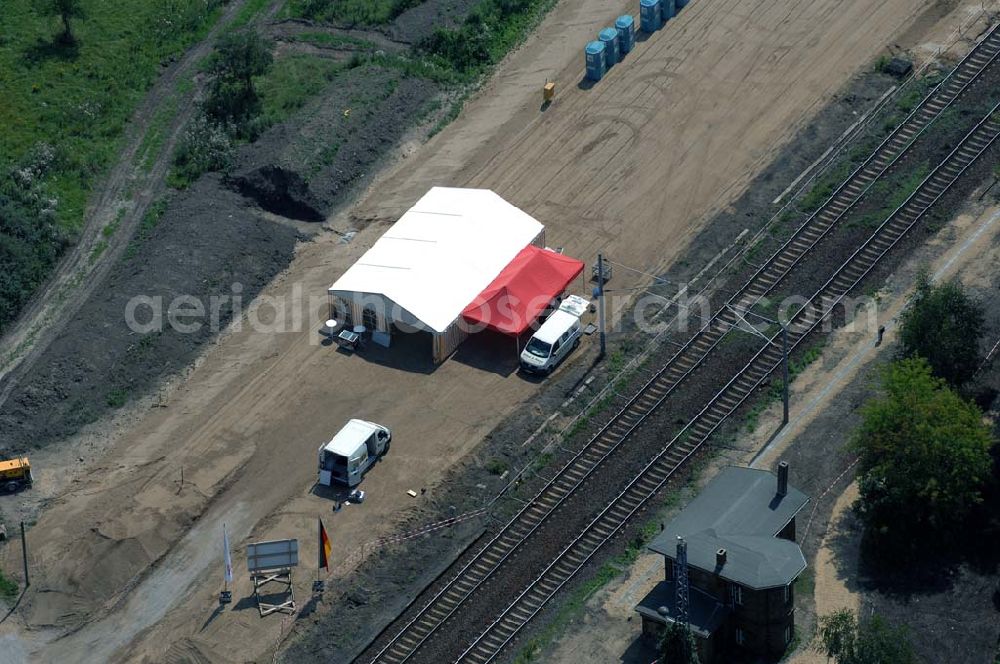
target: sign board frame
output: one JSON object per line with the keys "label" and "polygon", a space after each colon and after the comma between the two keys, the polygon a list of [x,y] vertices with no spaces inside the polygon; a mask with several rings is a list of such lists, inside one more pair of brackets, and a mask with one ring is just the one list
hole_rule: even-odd
{"label": "sign board frame", "polygon": [[277,570],[289,569],[298,566],[298,539],[284,539],[278,540],[250,543],[247,547],[247,560],[248,572],[252,575]]}

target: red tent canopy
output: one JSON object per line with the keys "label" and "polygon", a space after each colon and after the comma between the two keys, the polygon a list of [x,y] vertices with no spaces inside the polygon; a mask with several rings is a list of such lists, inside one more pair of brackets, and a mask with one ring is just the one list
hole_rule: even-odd
{"label": "red tent canopy", "polygon": [[521,251],[501,272],[488,287],[465,308],[462,315],[467,322],[510,335],[520,335],[546,309],[553,299],[565,291],[570,282],[583,271],[585,263],[555,252],[530,245]]}

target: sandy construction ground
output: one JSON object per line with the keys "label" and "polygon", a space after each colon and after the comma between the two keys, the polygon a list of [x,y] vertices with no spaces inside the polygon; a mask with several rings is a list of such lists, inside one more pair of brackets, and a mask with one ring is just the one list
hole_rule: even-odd
{"label": "sandy construction ground", "polygon": [[[258,619],[241,566],[241,545],[250,539],[299,536],[304,562],[313,561],[315,516],[323,515],[333,535],[334,560],[349,560],[360,543],[391,531],[403,511],[419,502],[404,491],[433,486],[450,463],[466,454],[508,411],[534,392],[532,383],[451,360],[433,371],[401,350],[352,358],[315,344],[315,325],[307,324],[298,332],[260,335],[248,327],[225,336],[167,398],[165,407],[149,409],[117,435],[106,455],[64,490],[56,477],[41,478],[57,496],[31,530],[33,582],[17,621],[0,626],[7,652],[34,652],[33,661],[109,661],[115,659],[237,661],[269,655],[281,632],[282,618]],[[321,293],[406,208],[433,185],[490,187],[547,224],[547,242],[590,261],[599,249],[618,260],[653,272],[678,256],[708,214],[727,205],[787,138],[856,71],[916,22],[929,3],[924,0],[778,0],[762,5],[733,0],[695,0],[669,27],[645,40],[597,86],[580,85],[584,41],[635,3],[581,0],[561,2],[530,41],[509,59],[457,122],[399,164],[377,183],[353,213],[376,222],[345,245],[332,232],[303,247],[291,268],[266,291],[272,295]],[[390,424],[395,432],[392,453],[366,480],[367,503],[332,516],[329,497],[312,495],[316,447],[351,416]],[[224,521],[230,527],[238,570],[234,604],[219,613],[212,602],[221,585],[219,534]],[[544,79],[558,82],[557,101],[544,112],[538,107]],[[329,222],[334,229],[350,228],[353,216],[346,214]],[[4,567],[17,569],[20,554],[8,547]],[[311,575],[303,573],[296,589],[306,597]]]}

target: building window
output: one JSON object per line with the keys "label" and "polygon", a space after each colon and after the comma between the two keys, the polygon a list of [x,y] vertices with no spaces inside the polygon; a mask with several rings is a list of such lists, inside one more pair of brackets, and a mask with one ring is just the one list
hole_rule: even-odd
{"label": "building window", "polygon": [[738,584],[731,584],[731,598],[733,606],[740,606],[743,604],[742,599],[742,587]]}
{"label": "building window", "polygon": [[791,584],[789,584],[784,587],[784,594],[783,592],[784,602],[786,603],[790,602],[792,598]]}
{"label": "building window", "polygon": [[736,640],[737,644],[741,646],[745,645],[746,641],[746,635],[742,628],[736,628]]}
{"label": "building window", "polygon": [[790,643],[792,639],[792,635],[793,631],[791,625],[785,627],[784,634],[784,640],[786,647]]}

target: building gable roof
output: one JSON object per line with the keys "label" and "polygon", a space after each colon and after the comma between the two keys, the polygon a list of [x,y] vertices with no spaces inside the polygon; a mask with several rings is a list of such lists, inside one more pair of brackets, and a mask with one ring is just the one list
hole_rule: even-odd
{"label": "building gable roof", "polygon": [[[789,584],[805,569],[806,561],[797,543],[775,537],[810,500],[805,494],[789,485],[785,496],[777,496],[777,478],[768,471],[746,468],[728,467],[718,474],[651,544],[649,548],[672,559],[676,556],[677,536],[683,537],[687,543],[689,565],[751,588],[760,589]],[[726,562],[719,568],[716,564],[716,551],[726,549]]]}
{"label": "building gable roof", "polygon": [[543,225],[490,190],[435,187],[429,191],[376,241],[374,245],[329,288],[331,294],[351,299],[356,295],[372,294],[387,298],[435,332],[444,332],[460,315],[465,307],[476,298],[519,253],[543,232]]}

